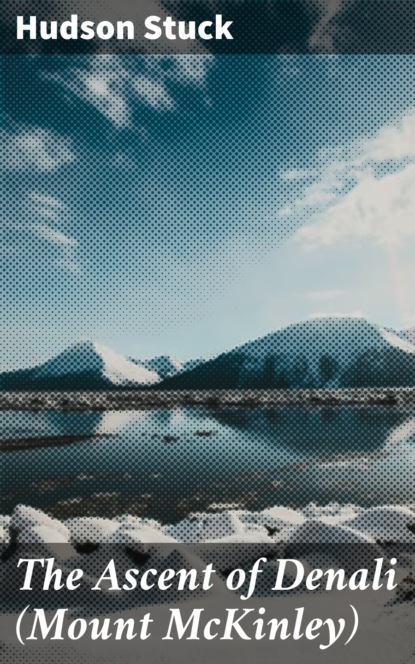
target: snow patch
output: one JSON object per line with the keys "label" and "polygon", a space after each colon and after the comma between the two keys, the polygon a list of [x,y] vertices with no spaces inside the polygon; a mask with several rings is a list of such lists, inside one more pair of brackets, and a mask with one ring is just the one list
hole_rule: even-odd
{"label": "snow patch", "polygon": [[399,349],[407,353],[415,354],[415,345],[408,340],[404,339],[399,336],[394,332],[385,328],[380,328],[379,330],[381,335],[390,345]]}
{"label": "snow patch", "polygon": [[143,366],[134,363],[124,358],[105,346],[98,344],[94,344],[96,351],[102,359],[104,363],[103,375],[115,385],[122,385],[126,383],[153,384],[159,382],[159,377],[157,373],[148,369]]}

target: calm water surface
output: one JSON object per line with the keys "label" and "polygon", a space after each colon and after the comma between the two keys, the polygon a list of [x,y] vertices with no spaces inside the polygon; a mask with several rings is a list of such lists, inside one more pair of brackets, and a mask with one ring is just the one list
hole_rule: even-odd
{"label": "calm water surface", "polygon": [[415,417],[387,407],[327,408],[317,409],[296,408],[215,410],[204,408],[180,408],[139,412],[61,413],[0,412],[1,440],[53,437],[86,436],[85,440],[62,445],[50,444],[32,449],[2,452],[0,456],[1,489],[0,513],[10,513],[17,501],[48,510],[59,516],[86,515],[115,516],[126,512],[156,518],[164,522],[176,521],[194,511],[229,507],[256,510],[279,504],[298,508],[310,502],[325,504],[332,501],[365,505],[415,502]]}

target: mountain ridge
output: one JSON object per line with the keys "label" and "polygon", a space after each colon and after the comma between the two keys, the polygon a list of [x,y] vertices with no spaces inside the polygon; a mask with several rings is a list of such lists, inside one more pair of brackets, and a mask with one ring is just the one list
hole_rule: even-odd
{"label": "mountain ridge", "polygon": [[182,362],[168,355],[142,360],[123,357],[105,346],[93,341],[78,342],[47,361],[35,367],[0,374],[0,390],[75,390],[141,389],[192,390],[215,389],[269,389],[355,387],[415,387],[415,340],[405,332],[398,332],[361,318],[327,316],[304,320],[279,329],[257,339],[246,342],[209,360],[198,359]]}
{"label": "mountain ridge", "polygon": [[320,317],[293,324],[252,341],[247,342],[230,351],[223,353],[191,371],[166,380],[161,386],[165,389],[202,389],[202,384],[205,389],[270,389],[330,387],[410,386],[415,385],[415,345],[389,328],[374,324],[363,318]]}
{"label": "mountain ridge", "polygon": [[132,362],[99,343],[90,341],[85,341],[74,344],[49,360],[35,367],[0,374],[0,389],[21,389],[46,390],[106,389],[135,386],[144,386],[156,383],[159,379],[158,375],[145,367]]}
{"label": "mountain ridge", "polygon": [[161,380],[171,377],[183,372],[191,369],[203,363],[205,360],[198,358],[186,361],[182,361],[170,355],[161,355],[153,358],[141,360],[137,360],[131,357],[129,358],[132,362],[140,364],[152,371],[156,372]]}

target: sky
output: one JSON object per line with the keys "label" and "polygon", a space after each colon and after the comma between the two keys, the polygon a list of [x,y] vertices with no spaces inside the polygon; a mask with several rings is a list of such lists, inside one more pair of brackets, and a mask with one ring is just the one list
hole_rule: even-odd
{"label": "sky", "polygon": [[293,322],[320,315],[354,315],[400,329],[415,325],[415,303],[410,285],[415,282],[415,75],[414,56],[293,55],[257,56],[203,55],[153,56],[3,56],[0,151],[2,214],[0,233],[2,304],[0,309],[1,371],[37,364],[79,340],[93,339],[135,359],[168,353],[183,359],[212,355]]}

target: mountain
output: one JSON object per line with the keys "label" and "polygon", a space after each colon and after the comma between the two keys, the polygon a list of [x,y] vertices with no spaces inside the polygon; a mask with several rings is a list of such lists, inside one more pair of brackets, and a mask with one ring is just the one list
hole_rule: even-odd
{"label": "mountain", "polygon": [[140,364],[150,370],[156,372],[161,380],[174,376],[185,371],[190,370],[203,363],[204,359],[195,359],[183,362],[168,355],[164,355],[153,358],[144,360],[137,360],[130,358],[132,362]]}
{"label": "mountain", "polygon": [[207,361],[203,358],[197,358],[183,362],[183,371],[189,371],[205,363]]}
{"label": "mountain", "polygon": [[101,344],[90,342],[77,343],[47,362],[33,368],[0,374],[0,390],[99,390],[123,388],[154,387],[165,389],[273,389],[319,387],[394,387],[415,386],[415,341],[409,333],[399,333],[361,318],[321,317],[294,324],[224,353],[209,361],[197,360],[182,363],[167,355],[140,361],[124,358]]}
{"label": "mountain", "polygon": [[168,355],[164,355],[147,360],[143,360],[141,363],[150,370],[156,372],[161,380],[175,375],[183,370],[183,363],[176,359]]}
{"label": "mountain", "polygon": [[412,328],[410,329],[405,330],[399,335],[408,340],[412,343],[415,344],[415,328]]}
{"label": "mountain", "polygon": [[81,342],[70,347],[52,359],[36,367],[32,368],[0,374],[0,389],[5,390],[23,389],[28,390],[51,390],[60,389],[75,390],[104,389],[133,387],[156,384],[159,380],[158,374],[144,366],[124,358],[105,346],[92,342]]}
{"label": "mountain", "polygon": [[166,389],[250,389],[325,387],[415,386],[415,345],[391,330],[361,318],[339,317],[320,317],[291,325],[254,341],[248,342],[193,369],[167,379],[159,387]]}
{"label": "mountain", "polygon": [[156,373],[161,381],[162,380],[174,376],[184,370],[184,363],[169,355],[165,355],[143,360],[137,360],[133,358],[129,358],[131,362],[145,367],[149,370]]}

